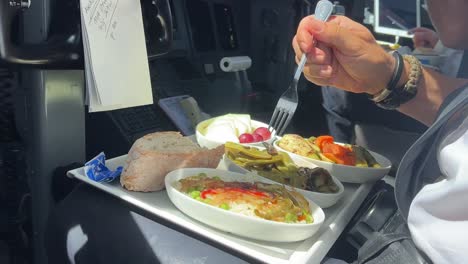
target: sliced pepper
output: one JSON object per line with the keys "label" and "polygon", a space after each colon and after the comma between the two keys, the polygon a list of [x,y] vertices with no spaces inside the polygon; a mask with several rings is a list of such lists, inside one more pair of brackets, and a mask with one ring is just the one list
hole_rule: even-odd
{"label": "sliced pepper", "polygon": [[[282,157],[278,155],[279,156],[274,156],[270,159],[264,159],[266,160],[261,159],[255,160],[251,160],[244,162],[245,166],[251,166],[262,165],[273,164],[278,163],[283,161]],[[239,160],[242,161],[244,160]]]}
{"label": "sliced pepper", "polygon": [[237,155],[242,154],[255,159],[270,159],[273,157],[266,151],[262,151],[255,148],[246,147],[242,145],[231,142],[227,142],[226,144],[225,142],[225,152],[227,153],[231,152],[233,155]]}
{"label": "sliced pepper", "polygon": [[290,156],[286,153],[284,152],[279,152],[280,155],[283,161],[286,166],[290,165],[294,165],[294,163]]}

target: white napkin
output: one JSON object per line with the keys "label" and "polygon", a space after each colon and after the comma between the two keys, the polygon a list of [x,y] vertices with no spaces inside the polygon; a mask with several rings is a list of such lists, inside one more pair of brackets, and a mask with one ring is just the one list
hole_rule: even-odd
{"label": "white napkin", "polygon": [[89,105],[89,112],[103,111],[152,104],[153,100],[148,63],[140,1],[130,0],[80,0],[84,51],[85,57],[85,72],[87,89],[86,100]]}

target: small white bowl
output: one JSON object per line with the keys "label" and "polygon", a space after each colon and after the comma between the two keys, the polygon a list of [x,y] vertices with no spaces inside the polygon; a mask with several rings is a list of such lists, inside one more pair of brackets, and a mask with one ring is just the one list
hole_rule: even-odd
{"label": "small white bowl", "polygon": [[[327,208],[332,206],[337,203],[339,199],[343,196],[344,192],[344,187],[342,183],[338,179],[332,175],[333,182],[338,186],[338,192],[334,193],[324,193],[316,192],[295,188],[295,190],[302,194],[305,197],[313,201],[322,208]],[[225,165],[227,170],[244,174],[252,173],[257,175],[263,178],[267,181],[271,183],[277,183],[267,178],[263,177],[240,166],[235,163],[225,155],[223,155],[223,161]],[[303,159],[291,156],[292,160],[297,166],[302,167],[314,168],[319,167]]]}
{"label": "small white bowl", "polygon": [[385,157],[377,153],[368,150],[369,152],[376,160],[381,166],[381,168],[358,167],[354,166],[345,165],[337,164],[325,161],[319,160],[314,159],[302,156],[285,150],[278,146],[278,141],[274,141],[274,146],[277,150],[287,152],[291,157],[304,160],[312,163],[329,171],[335,177],[342,182],[353,183],[358,183],[373,182],[382,179],[390,171],[392,163]]}
{"label": "small white bowl", "polygon": [[[205,131],[206,127],[213,122],[215,118],[211,118],[211,119],[206,120],[199,123],[196,127],[196,138],[197,142],[201,147],[205,147],[209,149],[215,148],[226,143],[226,141],[222,142],[223,141],[217,141],[209,138],[203,134],[203,131]],[[263,142],[268,142],[266,143],[272,144],[275,139],[276,135],[276,131],[272,131],[270,139],[259,142],[249,143],[244,143],[241,145],[252,146],[263,146]],[[259,121],[251,120],[251,123],[253,130],[260,127],[264,127],[268,128],[268,124]]]}
{"label": "small white bowl", "polygon": [[207,225],[241,236],[259,240],[277,242],[292,242],[304,240],[315,234],[323,223],[325,218],[325,215],[322,209],[312,201],[308,200],[314,221],[308,224],[295,224],[277,222],[240,214],[215,207],[196,200],[181,192],[177,189],[178,181],[184,178],[204,173],[211,177],[217,176],[226,181],[235,181],[250,182],[259,181],[266,182],[264,179],[253,174],[245,175],[223,170],[211,169],[189,168],[175,170],[166,175],[165,180],[165,184],[169,198],[176,207],[184,213],[193,218]]}

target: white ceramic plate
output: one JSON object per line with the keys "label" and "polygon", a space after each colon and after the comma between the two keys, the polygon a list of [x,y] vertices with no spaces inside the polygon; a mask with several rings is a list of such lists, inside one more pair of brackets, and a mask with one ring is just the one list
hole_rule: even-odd
{"label": "white ceramic plate", "polygon": [[372,168],[360,167],[337,164],[325,161],[318,160],[306,157],[301,156],[285,150],[278,146],[278,140],[274,142],[274,146],[277,150],[287,152],[292,157],[310,162],[318,166],[326,169],[341,182],[356,183],[374,182],[381,179],[390,171],[391,167],[391,162],[385,157],[377,153],[368,150],[370,154],[374,157],[381,166],[381,168]]}
{"label": "white ceramic plate", "polygon": [[[295,189],[301,194],[315,203],[322,208],[327,208],[332,206],[337,203],[339,199],[343,196],[344,191],[344,187],[338,179],[332,175],[333,180],[340,190],[336,193],[326,193],[314,192],[297,188]],[[254,173],[236,164],[224,154],[223,159],[225,165],[228,170],[244,174],[250,173]],[[319,167],[303,159],[292,156],[291,157],[295,164],[301,167],[306,167],[312,168]],[[267,178],[257,175],[272,183],[276,183],[275,182]]]}
{"label": "white ceramic plate", "polygon": [[[215,148],[226,143],[225,141],[223,142],[214,140],[207,137],[200,131],[202,131],[212,122],[214,118],[212,118],[199,123],[196,127],[196,138],[197,142],[201,147],[205,147],[209,149]],[[270,144],[272,144],[276,137],[276,133],[274,130],[271,135],[270,139],[260,142],[246,144],[242,144],[242,145],[253,146],[263,146],[262,142],[266,142]],[[251,124],[253,129],[255,130],[256,128],[263,127],[268,127],[268,124],[259,121],[253,120],[251,120]]]}
{"label": "white ceramic plate", "polygon": [[196,200],[181,192],[177,188],[178,180],[205,172],[210,177],[217,176],[226,181],[242,181],[249,182],[258,181],[267,182],[264,178],[251,174],[245,175],[228,171],[213,169],[187,168],[173,171],[166,175],[165,182],[168,195],[173,204],[184,213],[193,218],[212,227],[241,236],[260,240],[278,242],[287,242],[300,241],[312,236],[317,232],[324,221],[325,216],[323,210],[317,205],[309,200],[310,208],[314,222],[309,224],[298,224],[282,223],[249,216],[245,216],[238,213],[232,212],[212,206]]}

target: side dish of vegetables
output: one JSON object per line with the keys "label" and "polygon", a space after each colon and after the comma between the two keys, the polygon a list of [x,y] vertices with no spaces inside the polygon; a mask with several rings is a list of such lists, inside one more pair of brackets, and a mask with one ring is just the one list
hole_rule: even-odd
{"label": "side dish of vegetables", "polygon": [[335,193],[339,191],[339,187],[335,183],[327,170],[322,168],[306,168],[298,167],[287,153],[273,149],[265,149],[261,150],[255,147],[248,147],[228,141],[225,145],[225,155],[233,162],[237,165],[245,169],[256,173],[259,175],[279,183],[288,185],[297,188],[310,191],[324,193]]}
{"label": "side dish of vegetables", "polygon": [[196,175],[179,180],[180,186],[179,190],[194,199],[218,208],[250,216],[278,222],[293,223],[303,223],[301,224],[313,223],[313,220],[308,201],[300,194],[294,191],[287,190],[284,186],[257,182],[252,183],[235,181],[231,182],[222,180],[218,177],[209,177],[205,174]]}
{"label": "side dish of vegetables", "polygon": [[286,134],[278,141],[277,145],[281,148],[292,153],[317,160],[321,160],[337,164],[360,167],[380,168],[381,166],[371,154],[364,148],[358,145],[346,144],[337,144],[332,136],[327,135],[316,137],[304,138],[298,135],[292,134]]}

